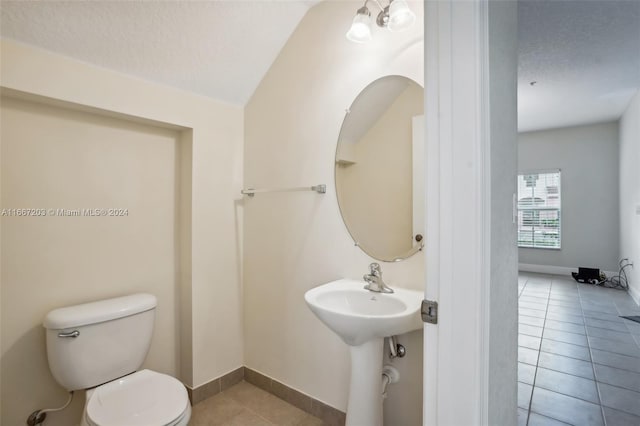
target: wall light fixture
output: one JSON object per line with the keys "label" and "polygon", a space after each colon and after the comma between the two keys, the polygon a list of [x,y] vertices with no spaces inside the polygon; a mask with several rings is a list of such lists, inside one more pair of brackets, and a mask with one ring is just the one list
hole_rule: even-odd
{"label": "wall light fixture", "polygon": [[380,10],[375,22],[380,27],[387,28],[392,32],[396,32],[405,30],[412,26],[416,19],[415,15],[410,9],[406,0],[389,0],[389,4],[385,7],[377,0],[365,0],[364,5],[358,9],[351,26],[349,30],[346,34],[348,40],[359,43],[364,43],[371,40],[371,13],[367,6],[370,1],[374,3]]}

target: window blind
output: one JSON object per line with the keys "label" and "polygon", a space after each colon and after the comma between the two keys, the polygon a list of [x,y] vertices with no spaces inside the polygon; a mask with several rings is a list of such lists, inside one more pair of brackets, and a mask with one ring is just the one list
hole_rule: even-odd
{"label": "window blind", "polygon": [[560,170],[527,173],[518,175],[518,247],[561,249],[561,197]]}

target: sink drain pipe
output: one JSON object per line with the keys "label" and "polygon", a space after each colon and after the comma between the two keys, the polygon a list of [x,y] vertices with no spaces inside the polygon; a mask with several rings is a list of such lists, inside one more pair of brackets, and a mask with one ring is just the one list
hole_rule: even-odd
{"label": "sink drain pipe", "polygon": [[405,347],[397,342],[397,337],[395,336],[388,337],[389,351],[389,358],[392,359],[397,357],[400,358],[404,357],[406,355],[406,351]]}
{"label": "sink drain pipe", "polygon": [[398,382],[400,378],[400,374],[396,368],[392,366],[387,364],[388,365],[384,365],[382,372],[382,397],[385,398],[387,397],[387,388],[389,384]]}

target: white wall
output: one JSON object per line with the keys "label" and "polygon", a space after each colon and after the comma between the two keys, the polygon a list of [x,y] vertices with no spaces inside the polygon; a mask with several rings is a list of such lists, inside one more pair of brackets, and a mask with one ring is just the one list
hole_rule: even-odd
{"label": "white wall", "polygon": [[520,264],[547,265],[571,268],[592,267],[608,271],[617,271],[619,250],[618,153],[618,124],[613,122],[541,131],[520,133],[518,139],[518,171],[523,172],[548,169],[561,169],[561,250],[519,248],[519,260]]}
{"label": "white wall", "polygon": [[[419,18],[413,29],[404,33],[390,33],[375,28],[372,42],[363,46],[348,42],[344,36],[360,2],[322,2],[311,9],[294,32],[258,88],[245,110],[245,185],[249,187],[286,187],[326,183],[328,191],[324,196],[312,192],[260,195],[245,199],[244,258],[245,332],[245,361],[247,366],[286,384],[343,411],[346,407],[349,375],[349,356],[347,346],[312,314],[304,302],[303,295],[307,290],[340,277],[361,278],[373,260],[355,246],[341,219],[334,188],[334,163],[336,144],[345,111],[363,88],[381,76],[394,74],[403,75],[423,84],[423,45],[422,2],[412,2],[411,7]],[[421,425],[421,387],[415,380],[422,372],[421,332],[415,332],[400,338],[408,351],[407,357],[397,362],[404,378],[401,383],[393,385],[385,405],[387,424]],[[424,280],[424,256],[415,256],[402,262],[382,264],[385,280],[392,286],[422,289]],[[402,401],[412,401],[407,408]]]}
{"label": "white wall", "polygon": [[640,162],[640,91],[633,98],[621,119],[619,125],[620,146],[619,151],[619,199],[620,231],[619,235],[620,241],[620,258],[627,258],[634,263],[634,267],[626,269],[630,283],[630,291],[636,302],[640,304],[640,213]]}
{"label": "white wall", "polygon": [[517,409],[517,273],[518,252],[516,248],[517,226],[513,223],[512,196],[516,189],[517,160],[518,156],[517,123],[517,2],[489,1],[489,57],[490,97],[491,213],[491,266],[490,273],[489,368],[488,423],[496,425],[516,424]]}
{"label": "white wall", "polygon": [[[184,266],[180,271],[175,290],[180,300],[180,377],[187,385],[198,386],[243,365],[241,265],[242,212],[237,201],[242,181],[243,113],[241,108],[154,84],[96,67],[8,40],[3,39],[1,46],[1,85],[4,93],[36,99],[54,106],[59,104],[88,112],[178,129],[181,143],[190,142],[191,157],[180,159],[181,181],[191,181],[191,203],[178,211],[181,240],[180,265]],[[2,308],[2,337],[12,326],[6,315],[14,302],[12,284],[5,280],[5,255],[10,248],[3,245],[1,294]],[[32,409],[59,405],[64,398],[64,392],[61,388],[58,393],[44,396],[33,395],[28,403]],[[14,411],[2,398],[2,424],[21,424],[29,413]],[[6,355],[22,337],[16,334],[11,342],[2,341],[2,369],[5,369]],[[7,371],[2,371],[2,393],[10,392],[18,384],[7,380]],[[22,378],[34,387],[47,378],[30,375]],[[44,309],[40,318],[32,318],[31,329],[35,329],[45,314]],[[56,426],[56,415],[50,415],[46,424]],[[16,160],[2,152],[3,164]],[[184,173],[183,162],[189,165],[190,173]],[[3,240],[8,229],[3,220]],[[174,190],[157,186],[158,191]],[[40,347],[43,355],[45,348],[43,340]]]}

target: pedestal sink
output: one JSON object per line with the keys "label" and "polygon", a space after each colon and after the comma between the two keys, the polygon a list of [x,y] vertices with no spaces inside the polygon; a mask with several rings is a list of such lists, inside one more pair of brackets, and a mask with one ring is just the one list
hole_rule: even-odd
{"label": "pedestal sink", "polygon": [[305,292],[305,301],[315,315],[350,347],[351,361],[351,373],[346,426],[382,426],[382,381],[383,345],[385,337],[402,334],[422,328],[420,309],[423,293],[416,291],[393,287],[394,293],[378,293],[363,289],[365,282],[351,279],[341,279],[320,286]]}

